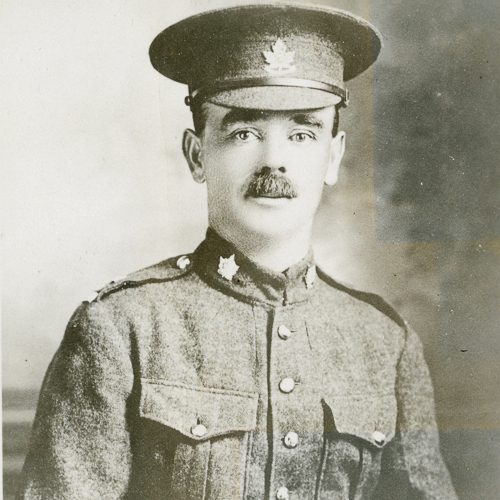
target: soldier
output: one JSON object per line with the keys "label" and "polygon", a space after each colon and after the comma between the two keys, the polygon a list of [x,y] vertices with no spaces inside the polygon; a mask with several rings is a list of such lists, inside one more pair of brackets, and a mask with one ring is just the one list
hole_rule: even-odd
{"label": "soldier", "polygon": [[220,9],[185,19],[159,34],[150,47],[151,64],[163,75],[190,86],[186,102],[193,112],[194,130],[185,130],[183,147],[194,181],[207,183],[209,226],[205,240],[192,254],[169,259],[103,288],[92,302],[84,302],[73,315],[43,384],[20,496],[25,499],[119,499],[222,500],[395,499],[418,498],[452,500],[456,496],[441,458],[433,405],[433,390],[418,337],[391,307],[379,297],[344,287],[316,268],[310,248],[312,222],[325,184],[334,185],[344,151],[345,133],[338,130],[338,114],[349,98],[344,85],[376,60],[382,44],[377,30],[364,20],[332,8],[281,3]]}

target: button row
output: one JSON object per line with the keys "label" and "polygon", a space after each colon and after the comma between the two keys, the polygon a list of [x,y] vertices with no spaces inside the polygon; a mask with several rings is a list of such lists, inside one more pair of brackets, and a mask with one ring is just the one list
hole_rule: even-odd
{"label": "button row", "polygon": [[[280,381],[279,386],[280,391],[286,394],[291,393],[295,387],[295,382],[291,377],[286,377]],[[299,438],[297,433],[293,432],[289,432],[283,437],[283,442],[286,447],[292,449],[298,445]],[[289,339],[294,333],[289,328],[284,325],[280,325],[277,330],[278,335],[280,339],[285,340]],[[289,490],[283,486],[276,491],[276,500],[290,500]]]}
{"label": "button row", "polygon": [[[279,386],[280,391],[286,394],[291,393],[294,389],[295,385],[295,381],[290,377],[286,377],[280,381]],[[284,445],[288,448],[295,448],[298,444],[298,437],[297,433],[293,432],[289,432],[283,439]],[[284,325],[280,325],[278,328],[278,335],[282,340],[286,340],[292,336],[292,331]],[[283,487],[277,491],[277,499],[288,499],[289,496],[287,488]]]}

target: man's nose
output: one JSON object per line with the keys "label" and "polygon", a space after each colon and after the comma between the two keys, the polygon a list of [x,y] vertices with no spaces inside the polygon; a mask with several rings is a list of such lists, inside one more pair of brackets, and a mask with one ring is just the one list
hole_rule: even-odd
{"label": "man's nose", "polygon": [[268,173],[278,171],[285,174],[287,170],[285,164],[283,145],[275,138],[270,137],[264,142],[261,161],[263,166],[261,171]]}

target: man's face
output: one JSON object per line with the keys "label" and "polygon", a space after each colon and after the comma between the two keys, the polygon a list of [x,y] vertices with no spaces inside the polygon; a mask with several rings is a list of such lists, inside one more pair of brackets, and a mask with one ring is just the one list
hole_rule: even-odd
{"label": "man's face", "polygon": [[333,139],[332,133],[335,111],[333,107],[309,111],[288,111],[272,112],[222,107],[208,103],[204,103],[206,121],[203,133],[198,137],[191,131],[185,131],[184,150],[194,178],[199,182],[207,181],[209,224],[220,234],[229,239],[236,234],[240,236],[246,233],[255,237],[270,238],[292,237],[302,231],[310,231],[314,215],[320,201],[324,183],[332,185],[336,182],[338,169],[344,148],[344,134],[340,133]]}

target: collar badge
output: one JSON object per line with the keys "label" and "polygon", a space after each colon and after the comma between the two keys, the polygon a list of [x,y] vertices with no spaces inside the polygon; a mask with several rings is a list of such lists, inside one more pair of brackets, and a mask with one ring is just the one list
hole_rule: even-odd
{"label": "collar badge", "polygon": [[309,289],[313,287],[316,276],[316,267],[313,265],[309,267],[308,268],[307,272],[304,278],[306,284],[306,288]]}
{"label": "collar badge", "polygon": [[296,66],[292,64],[294,60],[295,51],[289,51],[284,41],[279,37],[276,42],[272,46],[270,51],[262,51],[267,64],[264,69],[269,73],[274,74],[286,74],[294,72],[296,70]]}
{"label": "collar badge", "polygon": [[181,256],[177,261],[176,264],[179,269],[184,270],[190,265],[190,260],[188,256],[184,255],[185,256]]}
{"label": "collar badge", "polygon": [[234,276],[240,267],[235,263],[235,256],[234,254],[227,258],[220,257],[220,261],[218,269],[218,273],[223,277],[229,281],[231,281]]}

